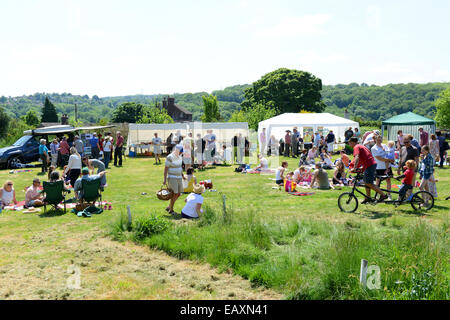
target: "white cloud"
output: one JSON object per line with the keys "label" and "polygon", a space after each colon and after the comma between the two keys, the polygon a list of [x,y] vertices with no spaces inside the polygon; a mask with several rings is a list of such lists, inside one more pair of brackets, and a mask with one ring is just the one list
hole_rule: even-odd
{"label": "white cloud", "polygon": [[275,25],[255,32],[255,35],[259,37],[266,37],[271,38],[284,37],[307,36],[323,34],[324,32],[324,25],[330,20],[331,16],[327,14],[318,14],[314,15],[309,15],[298,17],[286,17],[282,19],[279,23]]}
{"label": "white cloud", "polygon": [[374,31],[379,29],[381,24],[381,10],[379,7],[375,6],[370,6],[367,8],[366,15],[366,22],[369,29],[370,30]]}

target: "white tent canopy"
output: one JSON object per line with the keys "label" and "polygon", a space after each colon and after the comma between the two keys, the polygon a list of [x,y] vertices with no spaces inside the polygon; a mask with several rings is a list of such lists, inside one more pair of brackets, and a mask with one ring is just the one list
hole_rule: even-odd
{"label": "white tent canopy", "polygon": [[186,137],[189,132],[192,133],[192,137],[195,139],[199,133],[203,137],[207,134],[207,130],[212,130],[216,137],[216,147],[218,148],[220,144],[225,144],[230,147],[232,137],[240,133],[241,133],[243,137],[248,137],[248,122],[242,122],[210,123],[194,122],[188,122],[184,123],[160,124],[129,124],[129,131],[127,145],[130,147],[151,143],[154,133],[158,133],[158,135],[163,141],[165,143],[170,134],[177,134]]}
{"label": "white tent canopy", "polygon": [[269,141],[270,136],[274,135],[277,140],[284,138],[287,129],[293,131],[293,127],[297,127],[300,133],[301,137],[303,137],[306,131],[317,131],[325,135],[332,129],[338,142],[339,139],[344,142],[344,132],[350,127],[359,129],[359,123],[345,118],[339,117],[329,113],[285,113],[258,123],[258,137],[264,128],[266,128],[266,141]]}

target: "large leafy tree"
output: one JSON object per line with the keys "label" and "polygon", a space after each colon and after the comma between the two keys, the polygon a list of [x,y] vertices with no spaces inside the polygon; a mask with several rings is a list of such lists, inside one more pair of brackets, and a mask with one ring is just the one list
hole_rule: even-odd
{"label": "large leafy tree", "polygon": [[6,136],[7,130],[8,132],[8,127],[10,123],[11,119],[2,107],[0,107],[0,139]]}
{"label": "large leafy tree", "polygon": [[436,108],[437,110],[435,119],[437,123],[440,128],[449,129],[450,127],[450,88],[441,93],[439,97],[436,101]]}
{"label": "large leafy tree", "polygon": [[246,122],[248,122],[249,128],[256,130],[258,130],[258,124],[262,121],[268,119],[277,115],[277,111],[275,109],[262,104],[257,104],[252,108],[250,109],[245,111]]}
{"label": "large leafy tree", "polygon": [[122,104],[114,111],[112,119],[112,123],[125,123],[123,122],[132,123],[173,123],[173,119],[168,115],[166,110],[162,110],[156,107],[144,104],[132,102],[128,102]]}
{"label": "large leafy tree", "polygon": [[251,87],[245,90],[245,100],[241,103],[244,110],[249,110],[260,104],[270,107],[276,110],[277,114],[288,112],[296,113],[302,110],[317,112],[321,112],[325,109],[325,105],[321,100],[321,96],[322,84],[321,80],[310,73],[302,71],[284,68],[280,68],[263,76],[261,79],[253,83]]}
{"label": "large leafy tree", "polygon": [[140,103],[131,102],[127,102],[120,105],[114,110],[112,118],[112,123],[136,123],[140,121],[144,115],[145,105]]}
{"label": "large leafy tree", "polygon": [[41,122],[58,122],[58,116],[55,107],[48,97],[46,97],[45,100],[42,113]]}
{"label": "large leafy tree", "polygon": [[40,121],[37,113],[33,110],[29,110],[25,116],[24,115],[23,119],[27,125],[33,127],[37,127],[40,123]]}
{"label": "large leafy tree", "polygon": [[213,95],[209,95],[207,96],[202,96],[203,104],[204,108],[204,112],[201,118],[202,122],[217,122],[221,120],[222,119],[220,115],[217,97]]}

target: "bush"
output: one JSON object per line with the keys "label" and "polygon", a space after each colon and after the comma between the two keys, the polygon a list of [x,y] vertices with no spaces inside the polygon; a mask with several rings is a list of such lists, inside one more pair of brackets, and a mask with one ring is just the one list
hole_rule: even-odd
{"label": "bush", "polygon": [[153,215],[138,218],[133,225],[132,231],[133,231],[134,238],[138,240],[143,239],[162,232],[166,230],[170,227],[171,223],[163,217],[152,214]]}

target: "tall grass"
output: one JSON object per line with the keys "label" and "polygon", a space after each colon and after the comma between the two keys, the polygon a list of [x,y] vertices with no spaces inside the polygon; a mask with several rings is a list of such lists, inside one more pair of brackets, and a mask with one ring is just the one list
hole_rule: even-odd
{"label": "tall grass", "polygon": [[[230,270],[248,279],[256,285],[273,288],[284,293],[288,299],[448,299],[448,249],[446,245],[447,237],[445,228],[438,229],[425,222],[419,222],[398,228],[367,225],[352,222],[336,225],[321,221],[288,219],[284,221],[263,220],[257,212],[249,210],[238,215],[232,210],[228,210],[226,215],[220,210],[206,206],[201,219],[190,224],[168,225],[162,229],[142,237],[135,237],[135,228],[140,224],[134,224],[131,239],[135,241],[166,252],[181,259],[195,259],[210,263],[222,270]],[[369,263],[379,266],[381,271],[381,288],[377,290],[363,289],[359,283],[359,269],[361,259],[367,259]],[[113,230],[122,230],[116,226]]]}

